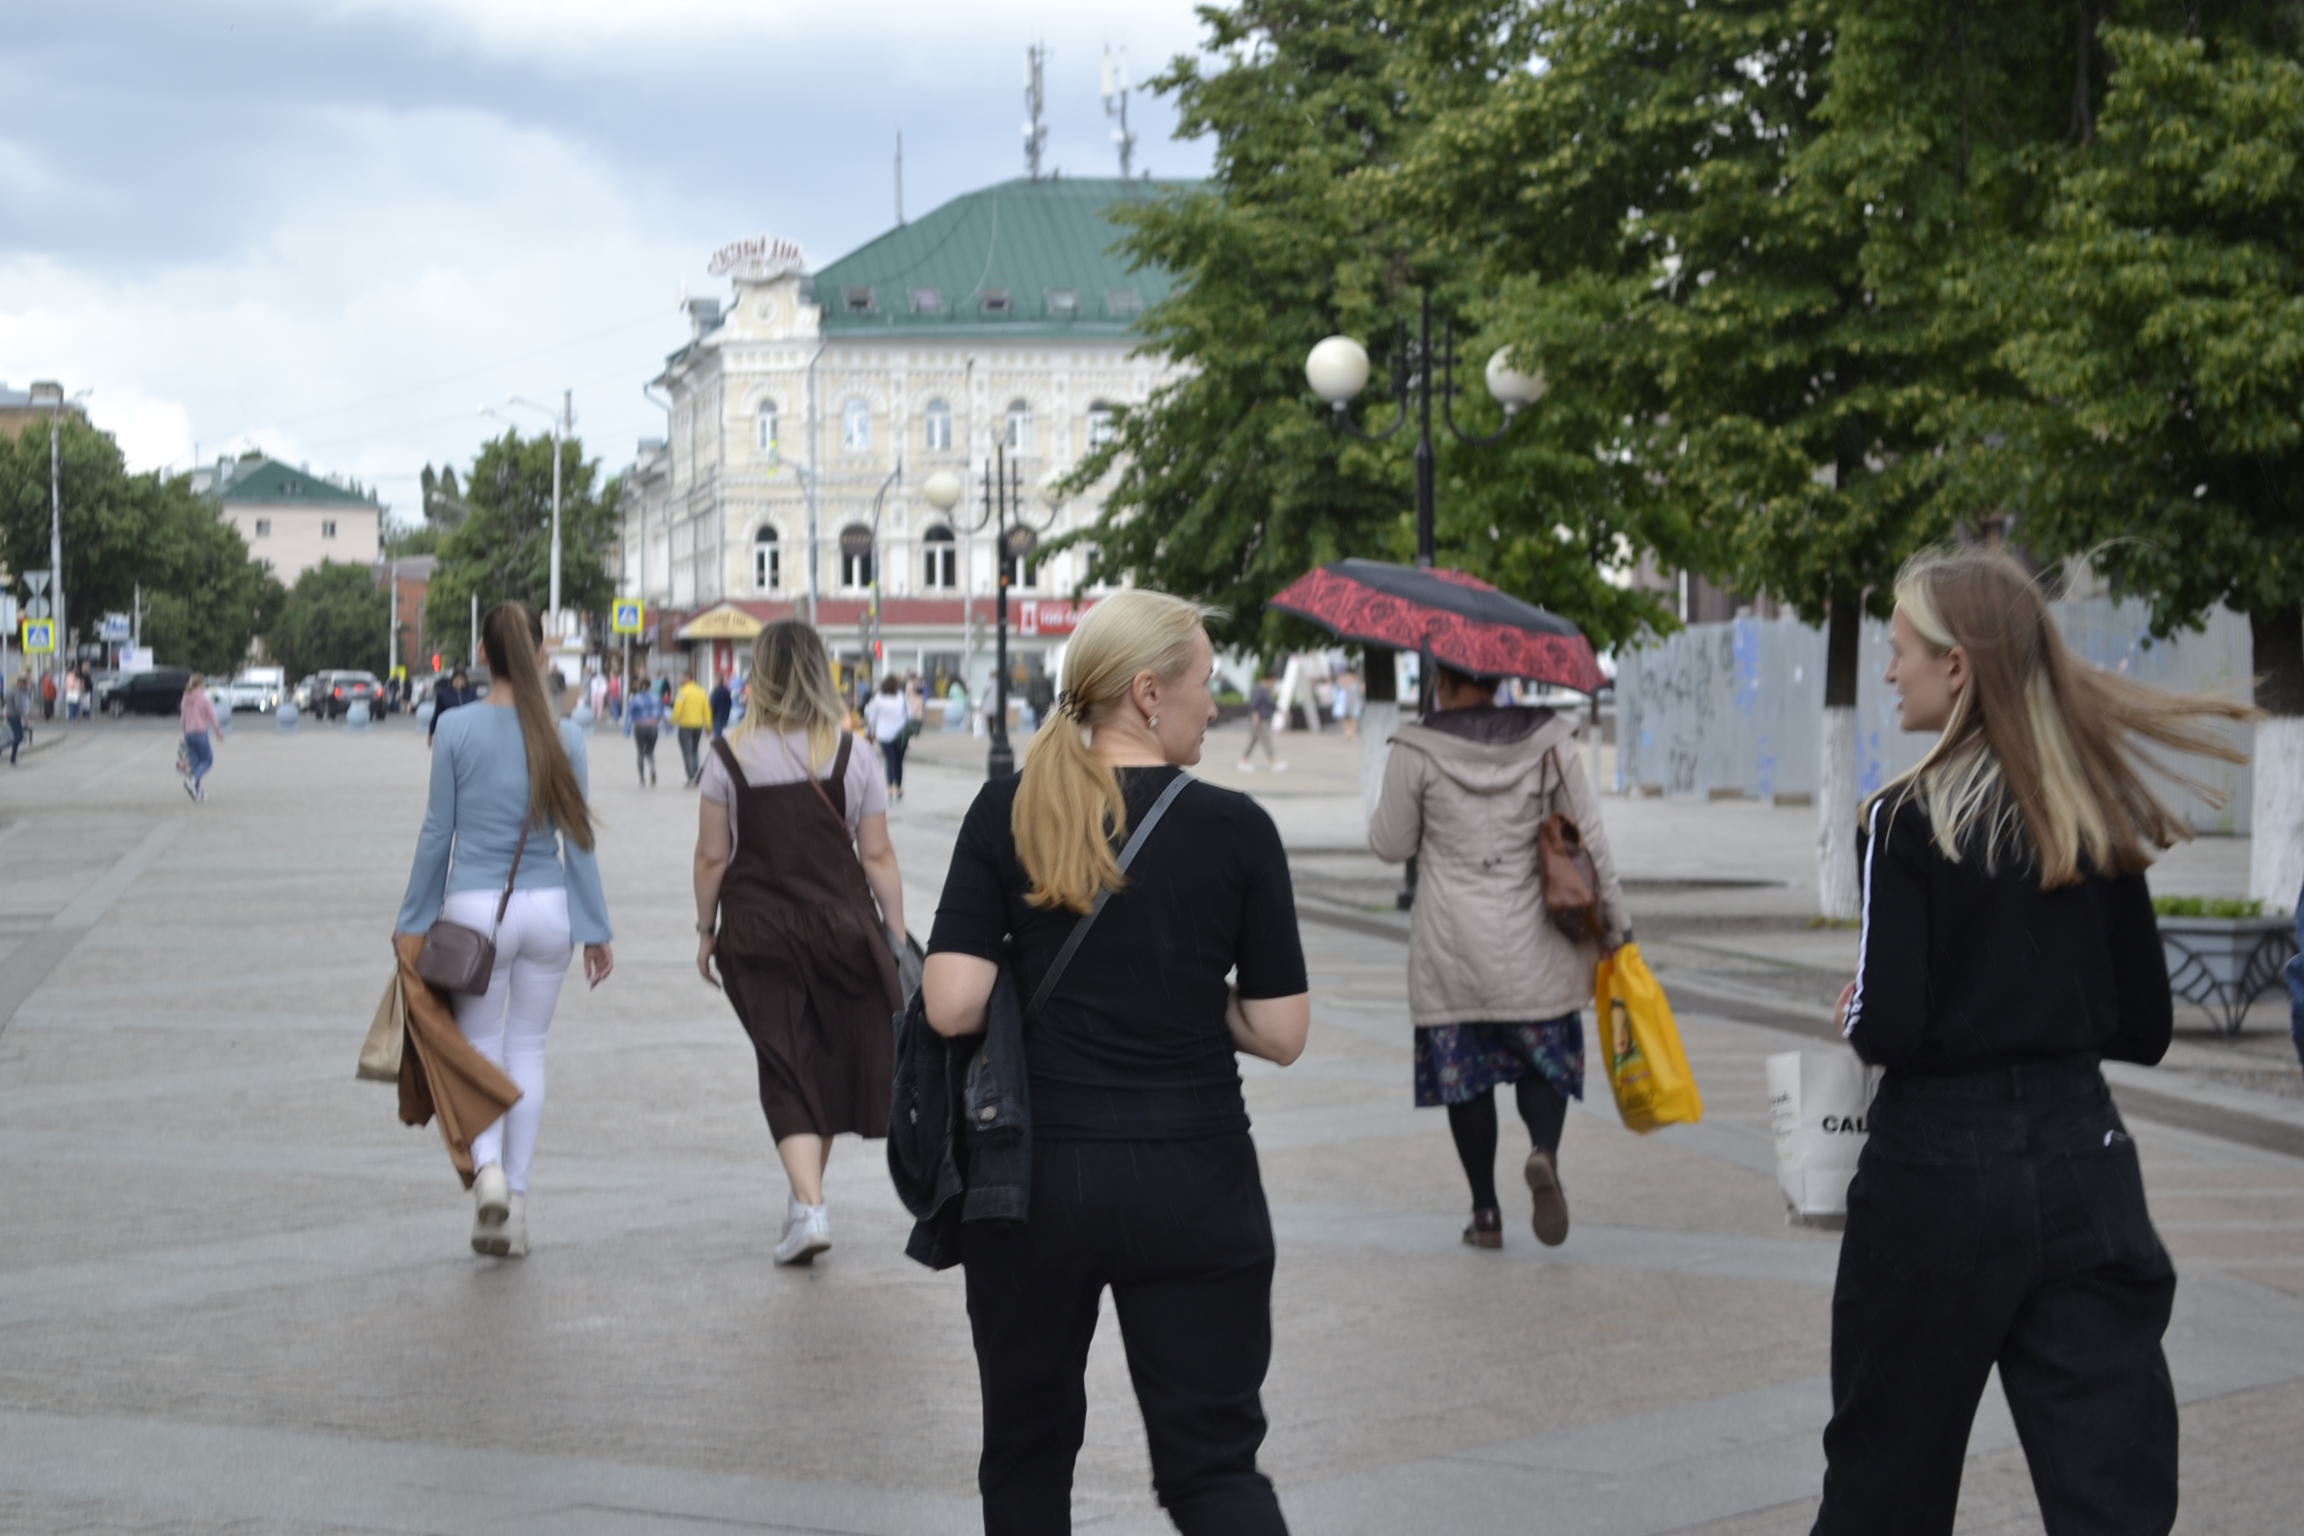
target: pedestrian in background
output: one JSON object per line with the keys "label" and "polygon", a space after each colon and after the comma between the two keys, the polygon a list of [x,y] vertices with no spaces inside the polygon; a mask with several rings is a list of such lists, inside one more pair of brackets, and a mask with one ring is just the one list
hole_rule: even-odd
{"label": "pedestrian in background", "polygon": [[[1592,997],[1596,962],[1630,935],[1624,900],[1596,799],[1585,778],[1569,721],[1547,709],[1497,707],[1495,683],[1443,666],[1437,672],[1434,713],[1396,730],[1369,836],[1371,850],[1388,862],[1418,861],[1408,965],[1416,1105],[1446,1107],[1453,1142],[1471,1188],[1472,1216],[1461,1237],[1467,1245],[1490,1249],[1502,1246],[1502,1221],[1494,1171],[1500,1137],[1495,1089],[1509,1084],[1532,1143],[1522,1173],[1531,1195],[1533,1234],[1548,1247],[1565,1241],[1570,1217],[1557,1163],[1569,1100],[1582,1098],[1584,1048],[1580,1011]],[[1575,821],[1598,874],[1601,935],[1577,941],[1548,919],[1538,872],[1538,828],[1556,811]]]}
{"label": "pedestrian in background", "polygon": [[946,732],[957,732],[969,728],[970,714],[970,698],[967,688],[959,678],[953,678],[948,683],[943,700],[943,727]]}
{"label": "pedestrian in background", "polygon": [[822,1179],[835,1136],[853,1132],[874,1140],[887,1135],[893,1066],[892,1015],[901,1004],[894,955],[904,933],[903,891],[886,821],[886,795],[874,753],[856,749],[821,637],[804,621],[772,623],[754,640],[750,704],[734,736],[715,739],[703,779],[694,869],[699,971],[706,982],[724,988],[757,1054],[761,1106],[790,1186],[785,1221],[773,1254],[778,1265],[807,1264],[832,1245]]}
{"label": "pedestrian in background", "polygon": [[204,781],[214,762],[213,737],[220,727],[213,703],[207,695],[204,675],[194,672],[188,679],[180,704],[180,723],[183,735],[187,768],[183,782],[187,795],[195,801],[205,801]]}
{"label": "pedestrian in background", "polygon": [[26,722],[27,693],[20,683],[7,690],[4,704],[6,725],[9,733],[9,760],[12,767],[18,764],[18,755],[28,733]]}
{"label": "pedestrian in background", "polygon": [[53,720],[58,692],[58,687],[53,670],[43,675],[40,687],[42,718],[46,720]]}
{"label": "pedestrian in background", "polygon": [[476,1050],[510,1077],[522,1096],[473,1141],[475,1219],[469,1243],[476,1253],[517,1258],[528,1253],[527,1197],[546,1088],[545,1044],[574,946],[583,946],[586,979],[595,988],[613,972],[612,934],[594,850],[594,824],[587,805],[586,739],[549,698],[539,658],[543,635],[540,617],[518,602],[491,608],[481,625],[492,690],[483,705],[458,710],[441,728],[431,765],[429,799],[396,929],[401,935],[423,935],[440,918],[495,937],[495,961],[485,992],[452,998],[458,1026]]}
{"label": "pedestrian in background", "polygon": [[667,706],[660,693],[648,687],[644,674],[633,692],[627,707],[627,723],[635,743],[637,772],[642,786],[653,787],[658,779],[655,756],[661,726],[667,714]]}
{"label": "pedestrian in background", "polygon": [[864,722],[882,757],[888,791],[897,800],[903,799],[903,767],[911,726],[911,714],[903,693],[901,680],[892,674],[882,680],[879,689],[865,705]]}
{"label": "pedestrian in background", "polygon": [[447,681],[435,689],[433,700],[433,713],[428,725],[427,743],[429,749],[436,739],[442,718],[447,711],[473,701],[474,692],[465,669],[458,666]]}
{"label": "pedestrian in background", "polygon": [[2030,1467],[2046,1531],[2163,1536],[2175,1522],[2178,1491],[2178,1411],[2162,1347],[2176,1280],[2147,1208],[2136,1148],[2104,1083],[2101,1059],[2157,1063],[2171,1041],[2172,999],[2145,871],[2155,851],[2192,834],[2147,779],[2138,743],[2239,762],[2217,726],[2255,715],[2245,704],[2167,693],[2088,666],[2068,650],[2034,579],[2005,553],[1976,548],[1916,558],[1897,579],[1888,670],[1904,729],[1938,733],[1923,762],[1873,797],[1867,810],[1859,974],[1841,998],[1840,1027],[1861,1058],[1884,1069],[1849,1199],[1833,1302],[1831,1417],[1818,1533],[1950,1533],[1974,1414],[1995,1366]]}
{"label": "pedestrian in background", "polygon": [[82,673],[76,668],[67,672],[65,686],[66,717],[68,722],[77,722],[81,717],[84,697]]}
{"label": "pedestrian in background", "polygon": [[1253,754],[1259,746],[1263,748],[1268,766],[1275,772],[1284,771],[1288,764],[1276,757],[1274,726],[1278,713],[1277,696],[1272,680],[1259,676],[1252,686],[1249,704],[1249,740],[1241,756],[1239,767],[1244,772],[1253,772]]}
{"label": "pedestrian in background", "polygon": [[733,698],[726,676],[717,678],[708,696],[712,736],[716,741],[725,735],[732,712]]}
{"label": "pedestrian in background", "polygon": [[[1140,588],[1106,597],[1083,620],[1069,647],[1057,718],[1033,737],[1022,773],[986,783],[962,824],[937,913],[922,989],[929,1026],[948,1038],[983,1033],[997,975],[1009,965],[1019,998],[1034,997],[1080,921],[1110,897],[1023,1038],[1029,1109],[1027,1222],[963,1221],[959,1240],[984,1407],[979,1480],[987,1536],[1069,1532],[1073,1470],[1086,1422],[1084,1371],[1104,1289],[1111,1288],[1149,1444],[1156,1496],[1186,1536],[1265,1536],[1286,1531],[1276,1497],[1256,1458],[1267,1428],[1259,1399],[1271,1352],[1272,1229],[1236,1065],[1238,1052],[1288,1065],[1303,1051],[1311,1008],[1286,855],[1271,818],[1248,796],[1189,780],[1215,712],[1206,609]],[[1180,780],[1184,782],[1122,879],[1116,856],[1131,832]]]}
{"label": "pedestrian in background", "polygon": [[1338,677],[1334,686],[1333,707],[1335,717],[1341,726],[1347,741],[1357,741],[1362,710],[1364,684],[1357,672],[1347,671]]}
{"label": "pedestrian in background", "polygon": [[671,705],[670,718],[677,732],[684,765],[686,787],[696,788],[704,767],[699,754],[704,732],[711,724],[711,708],[708,694],[692,676],[683,680]]}

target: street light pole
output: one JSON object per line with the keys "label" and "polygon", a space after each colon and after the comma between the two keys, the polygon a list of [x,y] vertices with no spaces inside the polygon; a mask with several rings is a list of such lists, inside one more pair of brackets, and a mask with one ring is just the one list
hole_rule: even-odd
{"label": "street light pole", "polygon": [[50,578],[51,603],[56,647],[50,654],[48,669],[52,674],[62,666],[69,632],[66,608],[66,584],[61,551],[60,430],[62,413],[74,402],[90,393],[86,389],[68,398],[60,382],[43,381],[32,384],[29,397],[48,401],[51,418],[51,533]]}
{"label": "street light pole", "polygon": [[[1015,756],[1007,734],[1009,561],[1038,530],[1024,518],[1021,466],[1007,461],[1005,442],[1000,442],[982,472],[980,517],[967,531],[990,530],[993,534],[997,578],[995,667],[990,747],[987,758],[987,777],[1000,777],[1015,772]],[[964,488],[957,476],[941,470],[930,477],[923,493],[932,506],[949,515],[959,502]]]}
{"label": "street light pole", "polygon": [[871,553],[872,563],[871,604],[867,660],[869,673],[876,684],[879,680],[880,668],[881,605],[883,585],[884,559],[879,543],[880,524],[885,499],[890,489],[903,476],[902,458],[899,454],[894,468],[878,489],[873,504],[871,531]]}
{"label": "street light pole", "polygon": [[[554,641],[559,639],[562,586],[562,475],[563,443],[573,437],[572,390],[564,390],[562,407],[557,411],[516,396],[507,400],[506,404],[544,413],[551,423],[551,441],[553,446],[548,601]],[[484,406],[481,414],[493,416],[498,413]]]}

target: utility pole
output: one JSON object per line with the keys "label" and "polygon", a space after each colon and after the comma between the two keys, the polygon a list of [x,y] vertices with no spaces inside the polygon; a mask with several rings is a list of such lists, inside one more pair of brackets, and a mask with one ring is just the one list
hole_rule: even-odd
{"label": "utility pole", "polygon": [[563,390],[563,405],[554,436],[549,603],[554,616],[555,630],[560,623],[562,584],[562,545],[561,522],[563,445],[572,434],[572,390]]}

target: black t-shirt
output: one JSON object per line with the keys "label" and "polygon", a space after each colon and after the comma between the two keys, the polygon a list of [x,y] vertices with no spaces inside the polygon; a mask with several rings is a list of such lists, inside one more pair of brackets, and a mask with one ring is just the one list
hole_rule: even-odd
{"label": "black t-shirt", "polygon": [[1986,874],[1980,851],[1952,863],[1936,846],[1932,824],[1917,797],[1876,802],[1864,850],[1865,888],[1858,991],[1847,1014],[1849,1040],[1867,1062],[1924,1073],[1958,1072],[2012,1062],[2084,1055],[2153,1064],[2166,1052],[2173,1028],[2170,984],[2145,876],[2088,877],[2047,892],[2028,860],[2006,859],[1996,874]]}
{"label": "black t-shirt", "polygon": [[[1054,1140],[1183,1139],[1243,1131],[1248,1125],[1226,1013],[1228,975],[1236,970],[1240,994],[1249,999],[1291,996],[1308,990],[1286,854],[1269,815],[1245,795],[1196,781],[1177,796],[1071,961],[1042,1014],[1025,1025],[1033,1134]],[[1004,963],[1013,939],[1016,983],[1028,1001],[1078,919],[1071,911],[1033,909],[1011,831],[1018,778],[1011,776],[986,783],[963,822],[932,930],[929,952],[956,952]],[[1181,769],[1145,767],[1121,769],[1131,830]]]}

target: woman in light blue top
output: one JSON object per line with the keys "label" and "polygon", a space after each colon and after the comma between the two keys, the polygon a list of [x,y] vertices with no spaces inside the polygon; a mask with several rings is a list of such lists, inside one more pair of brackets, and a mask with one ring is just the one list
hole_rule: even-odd
{"label": "woman in light blue top", "polygon": [[[545,1093],[544,1043],[574,946],[583,945],[587,979],[596,988],[612,971],[611,932],[594,851],[594,830],[587,806],[585,737],[572,723],[556,719],[540,666],[541,620],[521,603],[504,603],[489,612],[481,634],[494,685],[483,702],[438,719],[427,810],[396,929],[422,935],[440,918],[495,936],[495,964],[486,992],[452,999],[459,1024],[471,1045],[510,1076],[522,1095],[501,1119],[474,1138],[476,1218],[471,1240],[474,1251],[504,1258],[527,1253],[525,1198]],[[500,926],[495,915],[509,877],[513,888]]]}

